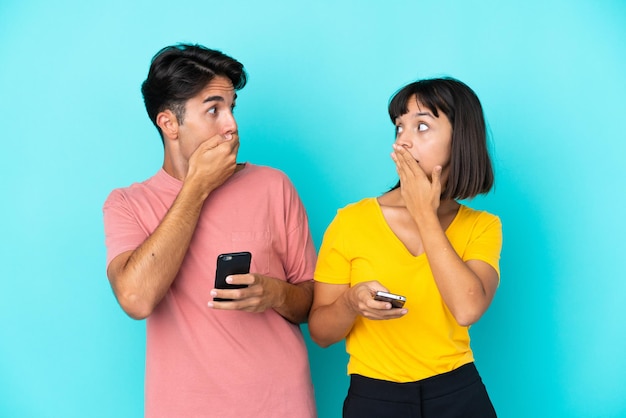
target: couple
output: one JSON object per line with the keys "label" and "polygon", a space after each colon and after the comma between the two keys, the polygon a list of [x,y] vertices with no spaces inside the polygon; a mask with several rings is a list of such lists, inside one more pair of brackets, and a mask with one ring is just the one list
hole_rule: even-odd
{"label": "couple", "polygon": [[[142,92],[147,112],[160,134],[164,148],[163,168],[146,181],[112,191],[103,206],[107,259],[107,276],[121,308],[134,319],[147,319],[145,417],[316,417],[316,410],[306,348],[299,324],[308,321],[312,340],[324,347],[346,338],[349,361],[350,386],[343,410],[344,417],[422,416],[427,417],[496,416],[474,364],[467,330],[487,309],[498,286],[501,227],[498,217],[470,209],[456,201],[490,191],[493,181],[482,108],[474,92],[462,82],[450,78],[423,80],[404,86],[390,101],[389,114],[397,130],[391,155],[401,179],[392,190],[341,209],[326,232],[317,261],[305,210],[290,180],[279,170],[236,161],[240,138],[233,112],[238,92],[247,82],[244,66],[231,57],[199,45],[180,44],[162,49],[153,58]],[[227,282],[244,288],[214,288],[217,255],[243,251],[252,253],[250,274],[229,275]],[[376,291],[399,293],[407,298],[402,308],[374,298]]]}

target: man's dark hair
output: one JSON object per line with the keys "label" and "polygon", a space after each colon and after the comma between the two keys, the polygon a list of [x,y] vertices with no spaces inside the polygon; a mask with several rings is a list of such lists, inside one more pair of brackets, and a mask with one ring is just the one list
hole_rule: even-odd
{"label": "man's dark hair", "polygon": [[[392,123],[396,124],[396,119],[408,112],[408,102],[412,99],[417,101],[418,105],[425,106],[438,118],[440,111],[446,115],[452,126],[452,135],[450,165],[450,171],[447,184],[441,195],[441,199],[467,199],[490,191],[494,182],[494,174],[487,146],[487,138],[485,120],[482,107],[478,98],[474,91],[459,80],[447,78],[426,79],[414,82],[407,85],[394,94],[389,104],[388,109]],[[399,181],[393,189],[400,186]]]}
{"label": "man's dark hair", "polygon": [[174,113],[178,122],[182,124],[184,120],[186,102],[205,88],[209,82],[217,76],[224,76],[231,81],[235,90],[243,89],[247,81],[247,75],[241,63],[219,51],[210,49],[200,45],[184,44],[178,44],[163,48],[153,57],[147,78],[143,83],[141,89],[147,113],[163,138],[161,130],[157,125],[156,118],[159,113],[168,109]]}

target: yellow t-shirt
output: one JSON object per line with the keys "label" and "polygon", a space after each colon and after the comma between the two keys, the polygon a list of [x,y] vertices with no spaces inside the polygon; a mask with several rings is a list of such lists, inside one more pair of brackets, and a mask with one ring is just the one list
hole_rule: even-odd
{"label": "yellow t-shirt", "polygon": [[[316,281],[331,284],[355,284],[376,279],[392,292],[406,296],[408,314],[398,319],[380,321],[358,317],[346,340],[346,346],[349,356],[348,373],[396,382],[415,381],[450,371],[473,361],[468,328],[459,326],[444,302],[437,288],[425,253],[414,257],[389,227],[375,198],[368,198],[339,210],[335,218],[325,233],[314,277]],[[501,223],[497,216],[461,205],[457,215],[445,232],[453,247],[463,260],[475,259],[485,261],[499,271],[499,261],[502,242]]]}

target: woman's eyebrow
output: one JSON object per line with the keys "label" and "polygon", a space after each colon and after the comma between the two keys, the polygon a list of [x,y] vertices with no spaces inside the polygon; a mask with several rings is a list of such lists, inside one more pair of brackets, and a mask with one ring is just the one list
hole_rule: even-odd
{"label": "woman's eyebrow", "polygon": [[[411,117],[414,118],[425,116],[429,117],[433,119],[437,119],[436,118],[431,112],[417,112],[413,114],[412,113]],[[395,123],[401,118],[399,117],[401,116],[397,117],[396,116]]]}
{"label": "woman's eyebrow", "polygon": [[413,117],[426,116],[430,117],[434,119],[435,118],[433,114],[429,112],[415,112],[417,113],[413,114]]}

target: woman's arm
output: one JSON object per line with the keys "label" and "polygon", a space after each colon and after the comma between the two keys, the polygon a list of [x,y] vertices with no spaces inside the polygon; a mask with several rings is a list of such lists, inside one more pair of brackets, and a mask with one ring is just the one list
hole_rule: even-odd
{"label": "woman's arm", "polygon": [[[451,245],[441,225],[438,215],[440,209],[441,181],[442,166],[435,167],[430,180],[409,152],[402,147],[396,146],[392,155],[400,177],[401,185],[401,193],[407,208],[418,228],[419,234],[440,294],[459,325],[468,326],[478,321],[490,305],[498,285],[499,279],[498,274],[494,268],[484,261],[478,260],[463,261]],[[443,202],[449,204],[454,202]]]}
{"label": "woman's arm", "polygon": [[309,332],[314,342],[323,347],[327,347],[344,339],[349,333],[359,315],[372,320],[394,319],[404,316],[408,311],[404,309],[393,309],[389,302],[374,301],[373,294],[378,290],[389,291],[377,281],[362,282],[352,287],[347,284],[331,284],[315,282],[313,304],[309,317]]}
{"label": "woman's arm", "polygon": [[454,250],[437,219],[431,219],[426,216],[416,216],[416,219],[426,254],[437,286],[444,301],[460,326],[468,326],[478,321],[490,306],[498,286],[499,278],[495,269],[486,262],[479,260],[473,260],[463,261]]}

